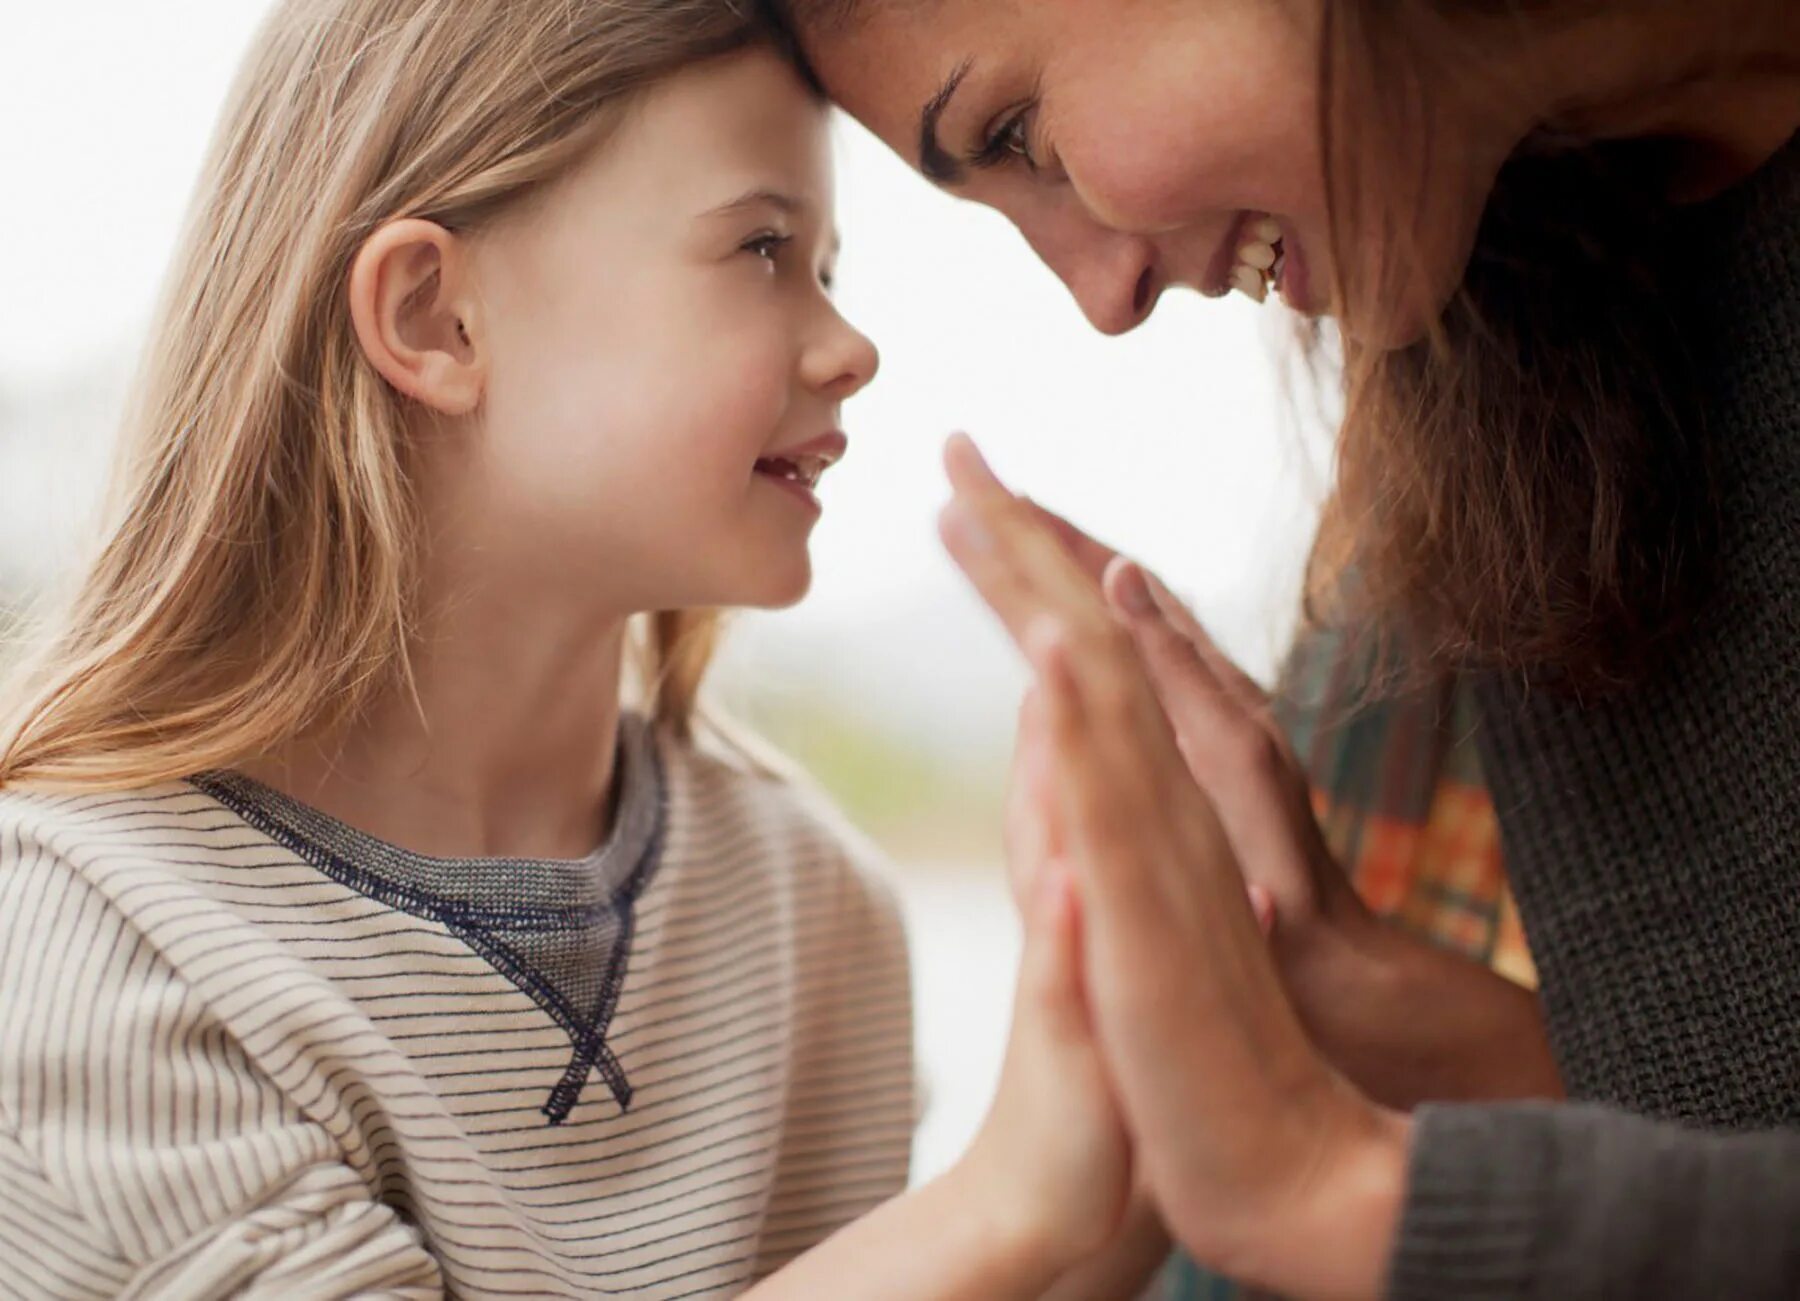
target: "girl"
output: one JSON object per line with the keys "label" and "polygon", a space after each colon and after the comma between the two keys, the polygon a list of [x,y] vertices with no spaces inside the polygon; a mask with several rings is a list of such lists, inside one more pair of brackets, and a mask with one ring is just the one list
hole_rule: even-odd
{"label": "girl", "polygon": [[206,171],[131,414],[102,547],[22,686],[0,769],[0,1282],[28,1296],[721,1295],[768,1275],[772,1295],[1033,1295],[1113,1231],[1128,1175],[1122,1136],[1073,991],[1068,891],[1043,872],[1005,1085],[983,1134],[951,1174],[881,1209],[786,1272],[777,1270],[904,1187],[913,1108],[907,978],[898,917],[860,849],[803,795],[703,739],[696,697],[720,605],[786,605],[805,591],[818,478],[847,450],[837,411],[876,371],[875,350],[831,308],[832,217],[825,109],[733,6],[701,0],[293,1],[277,7],[248,58]]}

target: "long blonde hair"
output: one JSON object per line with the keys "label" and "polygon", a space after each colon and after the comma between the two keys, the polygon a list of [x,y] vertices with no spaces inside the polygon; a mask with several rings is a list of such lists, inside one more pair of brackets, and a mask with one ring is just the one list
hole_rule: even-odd
{"label": "long blonde hair", "polygon": [[[0,782],[82,789],[134,787],[239,763],[299,735],[326,731],[352,718],[378,690],[408,683],[418,534],[402,405],[358,349],[344,297],[352,261],[366,238],[387,220],[410,215],[465,231],[563,175],[602,141],[633,95],[684,66],[744,47],[762,37],[750,5],[733,0],[285,0],[265,23],[240,71],[199,185],[126,415],[96,555],[3,699],[17,708],[0,735]],[[686,610],[648,616],[635,631],[640,681],[657,720],[685,733],[715,638],[716,614]]]}

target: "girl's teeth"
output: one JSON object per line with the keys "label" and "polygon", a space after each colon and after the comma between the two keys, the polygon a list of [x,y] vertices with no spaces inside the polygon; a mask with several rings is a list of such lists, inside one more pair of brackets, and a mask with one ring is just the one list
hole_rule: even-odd
{"label": "girl's teeth", "polygon": [[1239,247],[1237,255],[1241,263],[1258,270],[1266,270],[1273,266],[1276,258],[1275,250],[1270,243],[1250,242]]}
{"label": "girl's teeth", "polygon": [[760,461],[759,466],[765,473],[811,488],[815,487],[828,463],[820,458],[810,457],[798,460],[778,459]]}
{"label": "girl's teeth", "polygon": [[1266,217],[1259,220],[1252,229],[1254,236],[1263,243],[1272,245],[1281,238],[1282,232],[1280,225],[1272,218]]}

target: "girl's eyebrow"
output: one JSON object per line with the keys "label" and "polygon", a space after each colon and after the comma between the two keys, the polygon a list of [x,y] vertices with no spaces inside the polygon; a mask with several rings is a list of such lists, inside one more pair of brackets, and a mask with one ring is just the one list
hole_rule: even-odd
{"label": "girl's eyebrow", "polygon": [[809,206],[806,201],[780,191],[762,188],[749,191],[705,213],[707,217],[735,215],[749,209],[760,207],[771,207],[785,214],[793,215],[804,212]]}

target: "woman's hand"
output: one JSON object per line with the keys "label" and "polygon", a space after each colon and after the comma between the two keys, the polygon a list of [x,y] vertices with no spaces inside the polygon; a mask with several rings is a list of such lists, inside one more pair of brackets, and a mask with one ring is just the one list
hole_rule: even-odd
{"label": "woman's hand", "polygon": [[1557,1097],[1563,1094],[1536,997],[1478,963],[1444,951],[1380,921],[1362,904],[1324,840],[1312,811],[1307,783],[1263,690],[1218,649],[1192,614],[1159,580],[1051,513],[1034,507],[1129,629],[1192,776],[1212,801],[1254,897],[1261,891],[1274,901],[1273,951],[1290,998],[1310,1036],[1336,1067],[1373,1098],[1389,1106],[1409,1108],[1422,1101]]}
{"label": "woman's hand", "polygon": [[1263,689],[1218,649],[1194,615],[1158,578],[1037,503],[1025,502],[1032,515],[1056,537],[1130,631],[1193,779],[1212,797],[1256,899],[1264,893],[1273,905],[1283,945],[1290,949],[1318,935],[1320,923],[1329,923],[1341,936],[1377,925],[1325,844],[1313,814],[1307,782]]}
{"label": "woman's hand", "polygon": [[1138,1149],[1145,1179],[1175,1233],[1201,1260],[1250,1282],[1309,1295],[1373,1296],[1380,1282],[1403,1186],[1407,1123],[1370,1102],[1320,1059],[1286,998],[1246,896],[1238,862],[1220,817],[1190,775],[1134,643],[1064,546],[986,472],[970,443],[953,445],[949,465],[959,495],[944,517],[945,541],[1028,655],[1037,671],[1054,766],[1060,834],[1082,895],[1086,987],[1102,1047]]}

